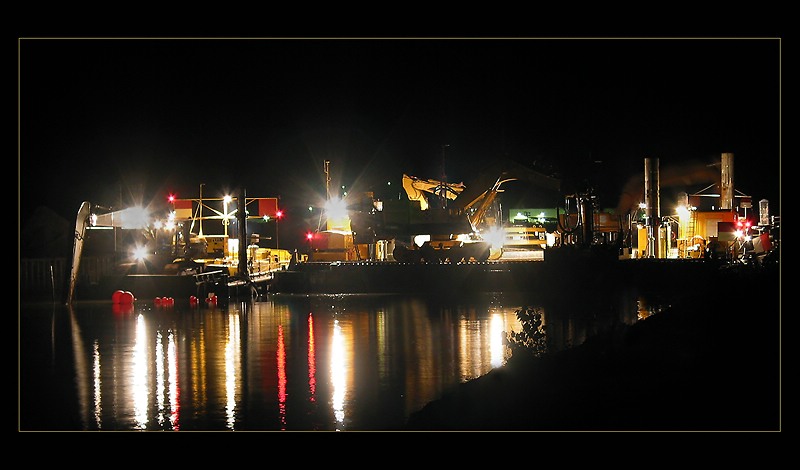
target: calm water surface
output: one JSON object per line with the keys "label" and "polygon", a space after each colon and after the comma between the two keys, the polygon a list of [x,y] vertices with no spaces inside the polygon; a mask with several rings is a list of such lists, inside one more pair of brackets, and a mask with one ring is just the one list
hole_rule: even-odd
{"label": "calm water surface", "polygon": [[261,431],[284,430],[360,431],[400,429],[410,415],[454,387],[503,365],[510,353],[502,341],[509,330],[521,331],[515,312],[524,305],[543,309],[549,350],[553,351],[582,343],[589,336],[618,322],[631,323],[653,311],[642,298],[633,293],[609,299],[549,301],[488,294],[463,302],[424,297],[365,295],[335,296],[295,296],[273,295],[263,300],[212,306],[193,306],[179,300],[171,307],[156,306],[153,301],[138,301],[128,308],[106,302],[81,302],[69,308],[59,304],[28,304],[20,310],[20,385],[19,430],[84,430]]}

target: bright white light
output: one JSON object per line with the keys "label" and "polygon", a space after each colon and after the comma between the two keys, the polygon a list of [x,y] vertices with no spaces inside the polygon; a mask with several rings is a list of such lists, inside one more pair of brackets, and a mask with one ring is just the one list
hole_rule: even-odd
{"label": "bright white light", "polygon": [[337,427],[343,424],[345,415],[344,406],[346,391],[346,364],[344,340],[341,327],[338,320],[334,320],[333,337],[331,347],[331,360],[330,364],[331,374],[331,382],[333,387],[332,404],[335,419],[337,423]]}
{"label": "bright white light", "polygon": [[158,230],[159,229],[163,228],[164,225],[162,221],[158,220],[154,222],[154,228]]}
{"label": "bright white light", "polygon": [[228,250],[229,256],[236,258],[238,256],[239,248],[239,239],[237,238],[228,238],[227,242],[228,246]]}
{"label": "bright white light", "polygon": [[490,328],[489,339],[489,347],[492,367],[498,367],[502,366],[505,359],[504,331],[505,329],[502,315],[499,313],[493,313],[490,319],[489,330]]}
{"label": "bright white light", "polygon": [[131,380],[133,396],[131,402],[133,405],[133,412],[136,423],[136,428],[142,430],[146,429],[148,420],[148,411],[149,393],[148,378],[149,364],[147,356],[148,347],[146,323],[143,315],[139,314],[136,319],[136,330],[133,348],[133,364]]}
{"label": "bright white light", "polygon": [[642,209],[646,209],[646,204],[642,202],[643,203],[639,203],[639,208]]}
{"label": "bright white light", "polygon": [[164,363],[163,340],[162,331],[158,330],[156,333],[155,364],[156,376],[156,394],[155,399],[158,411],[156,418],[159,424],[163,426],[164,422],[164,411],[166,407],[166,380]]}
{"label": "bright white light", "polygon": [[485,233],[484,238],[487,241],[491,243],[492,247],[496,249],[500,248],[504,245],[505,237],[505,232],[499,227],[493,226]]}
{"label": "bright white light", "polygon": [[146,248],[139,246],[138,246],[133,249],[132,256],[135,260],[139,262],[143,261],[147,258],[148,254]]}
{"label": "bright white light", "polygon": [[240,332],[239,316],[230,315],[228,322],[228,326],[227,339],[225,347],[225,384],[226,406],[225,412],[227,419],[227,427],[231,430],[235,430],[237,410],[237,401],[239,393],[241,365],[240,359],[241,355]]}
{"label": "bright white light", "polygon": [[339,220],[340,219],[344,219],[348,217],[346,203],[342,200],[338,198],[332,198],[326,202],[325,207],[329,219]]}
{"label": "bright white light", "polygon": [[149,222],[149,217],[147,211],[141,207],[133,207],[120,211],[121,227],[125,229],[141,229],[146,227]]}

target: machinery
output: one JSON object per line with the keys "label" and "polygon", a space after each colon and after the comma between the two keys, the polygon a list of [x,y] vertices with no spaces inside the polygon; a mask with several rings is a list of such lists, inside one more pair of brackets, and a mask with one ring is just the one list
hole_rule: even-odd
{"label": "machinery", "polygon": [[380,201],[373,200],[351,213],[351,223],[356,244],[385,246],[384,251],[391,252],[394,259],[399,262],[441,262],[484,261],[502,256],[502,246],[504,237],[497,197],[503,190],[502,186],[508,182],[518,180],[532,181],[554,189],[560,185],[558,181],[518,165],[510,171],[495,164],[492,168],[484,171],[469,185],[420,178],[403,174],[403,187],[407,195],[407,199]]}

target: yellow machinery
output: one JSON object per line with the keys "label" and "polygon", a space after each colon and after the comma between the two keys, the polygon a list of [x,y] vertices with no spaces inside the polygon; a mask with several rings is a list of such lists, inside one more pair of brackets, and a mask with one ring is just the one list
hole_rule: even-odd
{"label": "yellow machinery", "polygon": [[[395,260],[403,262],[438,262],[483,261],[500,256],[500,250],[492,250],[492,242],[483,237],[490,225],[496,224],[496,217],[487,217],[489,210],[497,195],[502,192],[501,185],[516,178],[498,178],[491,187],[464,204],[459,204],[461,195],[466,188],[463,183],[454,184],[429,179],[425,180],[403,174],[403,186],[410,202],[419,204],[419,220],[414,220],[414,213],[409,218],[409,223],[405,230],[406,234],[412,236],[414,243],[396,244],[393,253]],[[429,204],[428,194],[439,196],[440,206]]]}
{"label": "yellow machinery", "polygon": [[372,199],[370,204],[361,204],[361,210],[353,211],[350,215],[355,245],[375,246],[375,254],[387,250],[397,262],[440,262],[483,261],[499,258],[502,254],[503,233],[501,219],[495,202],[505,183],[517,180],[522,180],[557,191],[561,182],[512,162],[502,160],[493,162],[468,184],[448,182],[403,175],[403,187],[408,198],[379,201]]}
{"label": "yellow machinery", "polygon": [[[367,213],[354,214],[357,243],[374,243],[380,240],[390,240],[394,245],[392,256],[398,262],[441,262],[482,261],[499,258],[502,253],[502,231],[498,229],[499,219],[491,209],[496,198],[503,190],[501,185],[518,178],[502,176],[495,179],[489,188],[479,192],[471,189],[462,183],[450,183],[429,179],[423,179],[403,174],[403,188],[408,196],[407,200],[382,201],[380,208]],[[499,232],[500,240],[493,240],[490,233]]]}
{"label": "yellow machinery", "polygon": [[[737,219],[737,212],[730,210],[708,211],[686,210],[679,213],[678,217],[679,227],[679,237],[677,241],[678,256],[682,258],[698,258],[704,256],[705,249],[709,247],[719,254],[725,253],[733,244],[733,225]],[[725,231],[724,227],[731,227],[730,231]]]}

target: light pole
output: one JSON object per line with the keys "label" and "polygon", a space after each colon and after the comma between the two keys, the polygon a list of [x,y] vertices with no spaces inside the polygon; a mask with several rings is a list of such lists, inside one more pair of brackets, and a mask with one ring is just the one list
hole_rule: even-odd
{"label": "light pole", "polygon": [[224,230],[224,234],[227,238],[228,232],[229,218],[228,209],[228,205],[232,200],[231,196],[227,195],[223,199],[223,205],[224,215],[223,222]]}
{"label": "light pole", "polygon": [[203,232],[203,189],[204,183],[201,183],[200,186],[199,210],[199,237],[202,238],[204,237]]}
{"label": "light pole", "polygon": [[275,217],[276,223],[276,250],[279,249],[279,222],[283,215],[283,211],[279,209],[276,213],[276,219]]}

